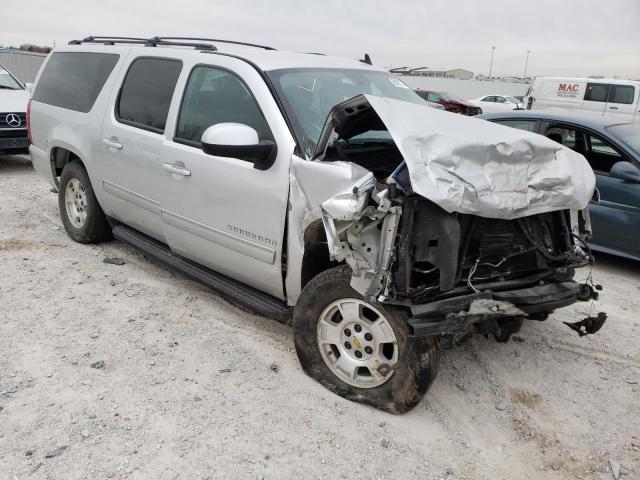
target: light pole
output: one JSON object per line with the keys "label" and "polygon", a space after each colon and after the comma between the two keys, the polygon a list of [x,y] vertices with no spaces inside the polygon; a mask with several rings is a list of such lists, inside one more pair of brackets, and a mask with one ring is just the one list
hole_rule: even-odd
{"label": "light pole", "polygon": [[524,71],[523,78],[526,78],[528,62],[530,51],[531,50],[526,50],[526,58]]}
{"label": "light pole", "polygon": [[492,68],[494,56],[494,52],[496,47],[494,46],[491,47],[492,51],[491,56],[490,69],[489,74],[489,78],[491,78],[492,74]]}

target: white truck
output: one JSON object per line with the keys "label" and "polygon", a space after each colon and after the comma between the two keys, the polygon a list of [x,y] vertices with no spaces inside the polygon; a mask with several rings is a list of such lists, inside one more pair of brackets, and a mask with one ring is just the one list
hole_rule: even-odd
{"label": "white truck", "polygon": [[628,80],[558,77],[536,77],[527,94],[525,101],[528,110],[577,111],[606,116],[618,117],[623,120],[640,123],[640,82]]}

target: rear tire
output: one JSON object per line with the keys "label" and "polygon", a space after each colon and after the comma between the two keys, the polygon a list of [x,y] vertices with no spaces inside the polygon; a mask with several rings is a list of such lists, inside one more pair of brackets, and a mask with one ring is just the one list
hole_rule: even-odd
{"label": "rear tire", "polygon": [[[348,266],[340,266],[320,273],[305,286],[294,311],[293,324],[294,341],[299,360],[305,372],[333,392],[349,400],[368,404],[394,414],[404,413],[416,407],[436,376],[439,362],[439,349],[432,339],[410,337],[406,311],[366,300],[350,286],[351,270]],[[378,366],[371,369],[366,365]]]}
{"label": "rear tire", "polygon": [[81,163],[74,161],[67,164],[62,171],[58,193],[58,199],[60,214],[65,229],[70,238],[77,242],[86,244],[102,242],[111,239],[111,229],[101,208],[96,198],[87,173]]}

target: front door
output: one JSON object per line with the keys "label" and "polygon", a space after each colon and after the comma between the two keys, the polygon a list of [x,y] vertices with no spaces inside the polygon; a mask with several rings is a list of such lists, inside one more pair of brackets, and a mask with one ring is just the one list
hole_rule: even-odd
{"label": "front door", "polygon": [[547,127],[545,135],[555,140],[561,138],[564,145],[583,154],[593,169],[596,177],[596,187],[599,194],[589,205],[593,234],[590,242],[595,249],[637,256],[640,252],[640,245],[637,241],[637,233],[640,229],[640,184],[627,182],[621,179],[610,176],[610,171],[614,164],[621,161],[631,161],[628,157],[618,150],[605,139],[590,131],[576,127],[555,124]]}
{"label": "front door", "polygon": [[608,98],[610,85],[602,83],[588,83],[586,87],[582,104],[582,110],[586,112],[597,114],[604,114]]}
{"label": "front door", "polygon": [[159,202],[161,167],[161,150],[164,140],[164,132],[170,106],[182,65],[181,61],[163,58],[142,57],[132,60],[119,89],[114,89],[111,105],[116,105],[106,115],[103,123],[99,159],[94,165],[104,193],[103,208],[107,214],[138,230],[159,240],[164,241]]}
{"label": "front door", "polygon": [[[216,56],[216,65],[195,65],[182,82],[184,93],[176,116],[173,139],[163,146],[162,162],[165,167],[162,184],[161,213],[164,231],[170,247],[176,253],[280,298],[284,298],[283,273],[281,260],[289,186],[289,167],[293,146],[293,140],[272,96],[261,77],[245,62],[230,57]],[[200,142],[203,132],[212,125],[229,122],[244,124],[256,130],[260,139],[275,140],[278,150],[276,161],[267,171],[254,169],[252,163],[238,159],[208,155],[202,151]]]}

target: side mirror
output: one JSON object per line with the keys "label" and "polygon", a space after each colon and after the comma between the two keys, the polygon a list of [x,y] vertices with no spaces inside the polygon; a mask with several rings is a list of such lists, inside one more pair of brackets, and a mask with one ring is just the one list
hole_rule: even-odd
{"label": "side mirror", "polygon": [[640,170],[635,166],[631,163],[627,161],[619,161],[613,165],[610,171],[610,176],[616,178],[629,182],[634,183],[640,183]]}
{"label": "side mirror", "polygon": [[268,140],[260,141],[256,130],[246,125],[237,123],[220,123],[208,127],[203,134],[201,140],[202,149],[205,153],[215,156],[234,158],[253,163],[255,168],[259,170],[267,170],[275,161],[277,150],[275,142]]}

